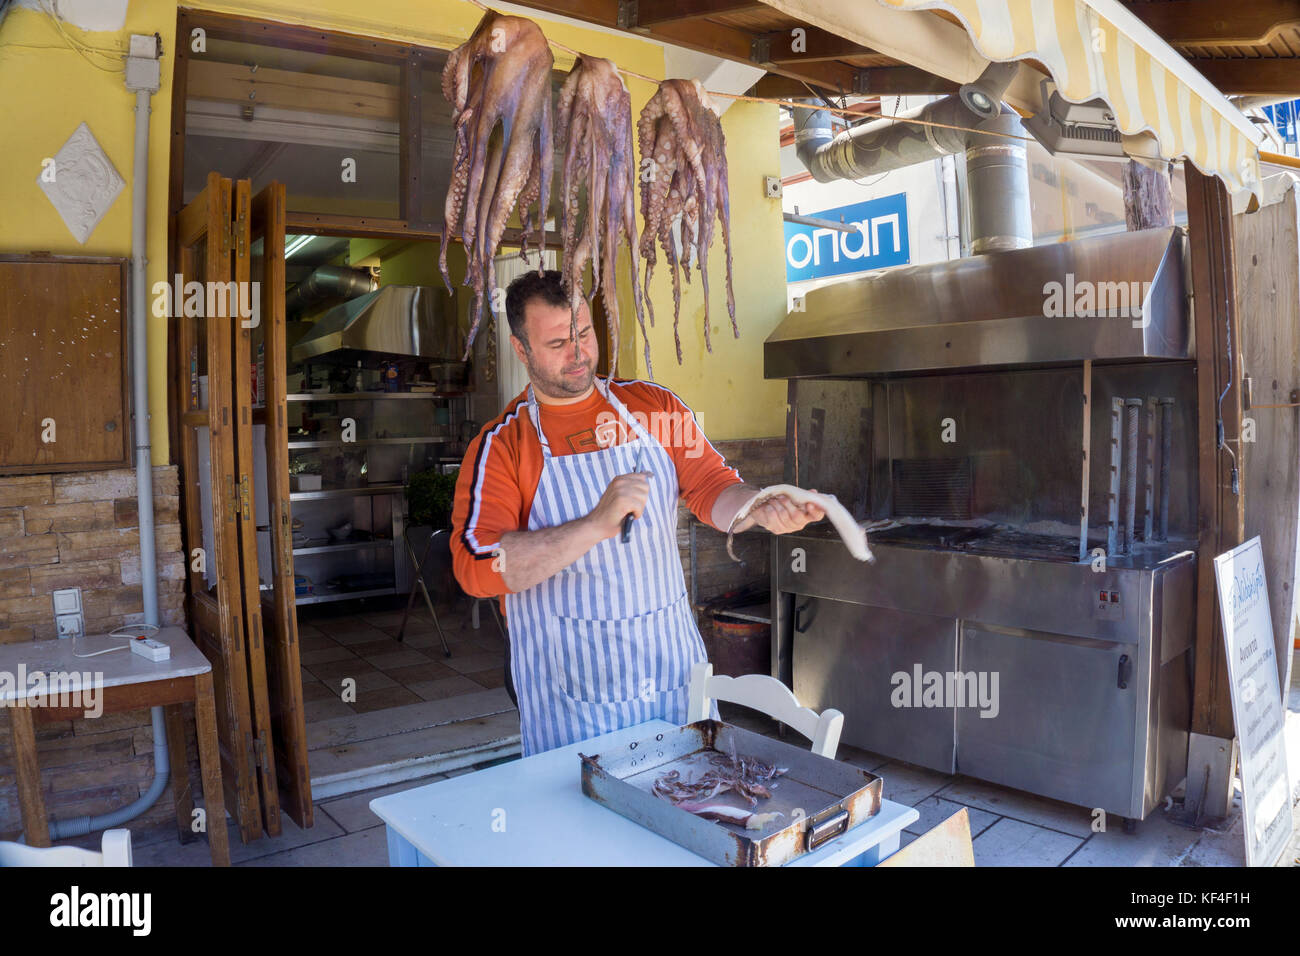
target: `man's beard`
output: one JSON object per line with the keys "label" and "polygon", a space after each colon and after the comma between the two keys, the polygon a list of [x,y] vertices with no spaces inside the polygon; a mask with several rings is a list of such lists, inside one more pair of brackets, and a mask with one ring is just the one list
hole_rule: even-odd
{"label": "man's beard", "polygon": [[[591,388],[594,380],[595,370],[594,364],[582,366],[586,374],[581,376],[562,374],[556,378],[550,377],[540,372],[530,361],[526,367],[535,389],[552,398],[570,398],[581,395]],[[576,368],[576,365],[571,363],[565,368]]]}

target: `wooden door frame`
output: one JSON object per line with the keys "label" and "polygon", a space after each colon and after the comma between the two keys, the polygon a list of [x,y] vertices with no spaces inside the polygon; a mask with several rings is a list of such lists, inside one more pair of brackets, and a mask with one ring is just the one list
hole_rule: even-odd
{"label": "wooden door frame", "polygon": [[[1189,245],[1195,323],[1198,429],[1198,572],[1191,733],[1230,740],[1235,735],[1223,634],[1217,606],[1213,558],[1241,543],[1245,531],[1243,458],[1240,447],[1243,410],[1241,386],[1243,371],[1236,297],[1231,199],[1219,178],[1203,175],[1189,164],[1186,168]],[[1220,448],[1217,435],[1220,418],[1225,438],[1224,447]],[[1237,470],[1235,488],[1232,468]]]}
{"label": "wooden door frame", "polygon": [[250,216],[250,250],[256,238],[262,238],[261,319],[264,337],[266,484],[271,561],[269,572],[272,593],[264,605],[265,638],[274,755],[284,809],[300,828],[312,827],[313,815],[296,611],[288,448],[286,319],[284,305],[285,277],[284,239],[285,231],[285,186],[274,182],[252,198]]}
{"label": "wooden door frame", "polygon": [[[239,572],[242,583],[240,588],[249,670],[253,724],[256,742],[255,755],[261,787],[263,826],[270,837],[281,833],[281,823],[269,699],[260,589],[257,536],[253,502],[254,461],[252,435],[253,419],[251,328],[236,310],[227,327],[231,335],[235,475],[239,504],[237,511]],[[241,301],[251,279],[251,249],[250,226],[251,186],[248,179],[234,181],[231,252],[234,259],[234,277]]]}
{"label": "wooden door frame", "polygon": [[[238,527],[235,521],[232,391],[228,383],[233,341],[229,334],[231,315],[203,316],[209,390],[207,411],[198,408],[189,366],[192,355],[197,361],[197,328],[184,316],[172,316],[173,367],[174,429],[182,470],[180,484],[182,524],[191,607],[191,632],[198,647],[212,661],[224,786],[244,843],[258,838],[263,825],[254,771],[254,740],[249,697],[249,677],[241,615],[234,613],[239,593],[231,591],[232,579],[238,583]],[[232,183],[212,172],[203,193],[172,220],[174,267],[179,274],[190,275],[190,250],[206,235],[204,281],[227,281],[232,274],[230,240]],[[200,427],[208,427],[214,555],[203,555],[200,481],[197,432]],[[209,594],[202,568],[211,560],[216,568],[216,596]]]}

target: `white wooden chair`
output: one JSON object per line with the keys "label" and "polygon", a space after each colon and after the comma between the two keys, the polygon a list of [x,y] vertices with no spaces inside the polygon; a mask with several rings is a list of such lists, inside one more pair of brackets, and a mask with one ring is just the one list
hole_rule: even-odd
{"label": "white wooden chair", "polygon": [[100,852],[69,846],[39,848],[12,842],[0,842],[0,867],[132,867],[131,832],[127,829],[110,829],[103,833]]}
{"label": "white wooden chair", "polygon": [[713,674],[712,664],[706,661],[694,664],[689,687],[688,724],[709,717],[711,700],[722,700],[753,708],[793,728],[812,741],[811,751],[834,760],[843,723],[843,713],[834,709],[827,709],[820,716],[811,709],[801,706],[793,694],[781,681],[768,675],[750,674],[735,678]]}

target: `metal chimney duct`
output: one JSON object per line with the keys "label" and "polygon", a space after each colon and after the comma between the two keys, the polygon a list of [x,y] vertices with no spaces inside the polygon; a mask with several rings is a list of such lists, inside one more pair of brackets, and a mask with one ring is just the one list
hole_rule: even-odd
{"label": "metal chimney duct", "polygon": [[850,128],[833,136],[830,113],[825,110],[795,110],[795,149],[804,167],[820,182],[863,178],[957,153],[966,153],[972,254],[1032,246],[1032,237],[1025,142],[1007,136],[1028,136],[1015,113],[998,102],[1019,67],[1016,63],[991,63],[977,80],[963,86],[960,92],[899,114],[899,119],[883,119]]}

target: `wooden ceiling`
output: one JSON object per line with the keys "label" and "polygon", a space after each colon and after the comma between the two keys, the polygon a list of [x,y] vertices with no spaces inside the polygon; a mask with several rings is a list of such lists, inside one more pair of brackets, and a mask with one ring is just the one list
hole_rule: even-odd
{"label": "wooden ceiling", "polygon": [[1300,95],[1300,3],[1295,0],[1122,0],[1125,6],[1177,50],[1224,94]]}
{"label": "wooden ceiling", "polygon": [[[608,27],[622,29],[685,48],[764,67],[769,73],[754,88],[757,95],[792,97],[809,96],[807,84],[834,95],[934,94],[955,91],[954,83],[801,22],[757,0],[515,0],[521,5]],[[1300,94],[1300,0],[1121,0],[1123,4],[1184,56],[1225,94]],[[792,51],[792,30],[803,27],[805,49]],[[876,0],[843,0],[847,3],[872,3]]]}
{"label": "wooden ceiling", "polygon": [[[755,0],[515,0],[521,5],[616,29],[622,29],[666,43],[767,69],[768,73],[755,90],[759,96],[808,97],[807,84],[836,95],[952,92],[955,84],[804,23]],[[793,29],[804,28],[804,49],[791,50]],[[845,0],[849,2],[871,2],[875,0]]]}

